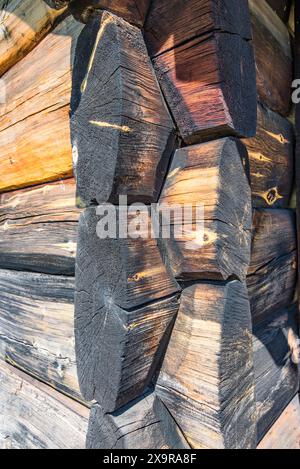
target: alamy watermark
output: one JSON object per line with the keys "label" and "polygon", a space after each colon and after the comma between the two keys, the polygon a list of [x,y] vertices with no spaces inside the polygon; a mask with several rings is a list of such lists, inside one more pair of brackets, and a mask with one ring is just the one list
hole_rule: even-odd
{"label": "alamy watermark", "polygon": [[294,91],[292,94],[292,102],[295,104],[300,104],[300,79],[295,79],[292,84],[292,89],[293,87]]}
{"label": "alamy watermark", "polygon": [[6,85],[4,80],[2,79],[0,79],[0,104],[5,104],[6,102]]}

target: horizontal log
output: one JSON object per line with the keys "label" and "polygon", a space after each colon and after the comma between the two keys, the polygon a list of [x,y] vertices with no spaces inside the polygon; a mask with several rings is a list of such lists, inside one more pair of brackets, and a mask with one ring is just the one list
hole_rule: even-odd
{"label": "horizontal log", "polygon": [[[76,271],[75,328],[78,373],[82,394],[88,400],[96,399],[106,412],[111,412],[139,396],[149,384],[156,370],[159,361],[164,352],[178,306],[177,294],[179,287],[165,266],[157,245],[157,241],[153,239],[112,238],[102,239],[97,236],[99,218],[94,207],[85,211],[80,217]],[[129,224],[134,223],[135,217],[130,215],[128,219]]]}
{"label": "horizontal log", "polygon": [[149,45],[152,56],[165,47],[160,43],[166,38],[167,50],[173,41],[176,45],[173,49],[164,51],[153,59],[154,66],[165,97],[182,137],[187,144],[197,143],[206,139],[229,135],[250,137],[255,135],[256,125],[256,94],[254,56],[252,44],[249,40],[250,22],[247,2],[228,1],[224,9],[224,2],[200,1],[192,3],[197,5],[195,16],[193,8],[189,9],[184,1],[176,1],[177,8],[173,2],[157,1],[148,18],[146,29],[146,41]]}
{"label": "horizontal log", "polygon": [[71,67],[72,53],[71,46],[78,36],[82,26],[68,17],[29,54],[2,77],[3,85],[6,89],[6,102],[0,105],[1,120],[0,127],[0,192],[16,189],[72,176],[72,163],[69,124],[69,107],[71,87]]}
{"label": "horizontal log", "polygon": [[52,183],[12,192],[8,192],[0,195],[0,268],[17,270],[34,271],[53,274],[70,275],[75,275],[75,260],[77,240],[77,227],[80,211],[75,206],[75,182],[73,178],[68,180]]}
{"label": "horizontal log", "polygon": [[260,325],[254,326],[253,333],[254,337],[253,344],[253,356],[256,386],[255,389],[257,412],[257,422],[258,442],[262,439],[280,415],[282,411],[293,398],[298,391],[299,387],[299,372],[298,368],[299,358],[299,345],[298,332],[299,328],[298,319],[298,310],[296,305],[290,309],[286,309],[278,313],[273,314],[264,321]]}
{"label": "horizontal log", "polygon": [[259,100],[274,111],[286,116],[289,114],[291,103],[292,65],[292,59],[291,44],[288,30],[277,15],[268,4],[265,0],[249,0],[251,14],[253,33],[253,39],[255,55],[257,75],[257,87]]}
{"label": "horizontal log", "polygon": [[255,418],[254,381],[252,353],[251,319],[246,287],[238,281],[233,281],[226,284],[200,283],[184,290],[178,315],[157,384],[157,392],[183,432],[192,448],[205,449],[225,449],[252,448],[256,446],[256,425]]}
{"label": "horizontal log", "polygon": [[94,405],[91,410],[87,439],[87,449],[137,449],[190,449],[180,430],[165,407],[157,396],[153,393],[147,393],[140,398],[113,414],[105,414],[98,404]]}
{"label": "horizontal log", "polygon": [[156,202],[175,142],[175,136],[172,123],[157,83],[140,30],[109,13],[105,12],[100,19],[96,18],[87,25],[77,44],[73,81],[72,114],[71,121],[73,150],[79,197],[88,205],[95,201],[102,203],[108,201],[117,202],[119,194],[128,196],[129,201]]}
{"label": "horizontal log", "polygon": [[89,410],[78,403],[23,373],[0,361],[0,415],[0,449],[84,449],[88,422]]}
{"label": "horizontal log", "polygon": [[291,0],[267,0],[267,2],[282,20],[282,21],[286,23],[288,21],[292,2]]}
{"label": "horizontal log", "polygon": [[79,389],[76,368],[74,338],[74,279],[66,277],[52,276],[41,274],[0,270],[0,335],[1,357],[19,368],[43,381],[58,390],[77,399],[82,400]]}
{"label": "horizontal log", "polygon": [[1,31],[0,34],[0,77],[4,73],[33,49],[49,32],[54,26],[56,21],[62,13],[52,10],[45,4],[43,0],[14,0],[13,2],[5,0],[1,0],[0,5]]}
{"label": "horizontal log", "polygon": [[[198,223],[202,221],[203,215],[199,213],[199,220],[194,219],[192,224],[184,225],[182,237],[173,236],[169,239],[163,239],[169,263],[175,276],[182,280],[199,279],[228,279],[231,275],[244,280],[247,273],[250,258],[251,236],[251,193],[247,177],[243,167],[247,157],[246,151],[243,145],[237,140],[226,138],[177,150],[164,186],[160,200],[160,204],[177,205],[183,208],[185,204],[204,208],[204,224]],[[175,227],[182,222],[181,217],[172,214],[171,221]],[[162,208],[163,215],[166,210]]]}
{"label": "horizontal log", "polygon": [[288,306],[293,300],[295,294],[297,266],[295,217],[292,211],[284,210],[270,210],[257,210],[254,212],[252,250],[251,260],[247,282],[253,323],[257,323],[263,320],[270,313]]}
{"label": "horizontal log", "polygon": [[253,208],[261,207],[288,208],[293,185],[294,173],[294,133],[292,124],[287,120],[265,107],[258,105],[258,123],[256,136],[252,138],[242,140],[247,148],[249,156],[251,188]]}
{"label": "horizontal log", "polygon": [[297,395],[285,409],[258,446],[258,450],[278,449],[276,450],[300,449],[300,411],[299,396]]}

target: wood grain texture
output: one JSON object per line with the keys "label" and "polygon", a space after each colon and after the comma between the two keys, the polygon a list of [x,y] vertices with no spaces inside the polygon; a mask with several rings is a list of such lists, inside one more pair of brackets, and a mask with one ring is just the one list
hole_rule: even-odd
{"label": "wood grain texture", "polygon": [[33,49],[37,46],[37,45],[53,28],[57,19],[63,13],[51,9],[45,4],[43,0],[0,0],[0,76],[20,60]]}
{"label": "wood grain texture", "polygon": [[82,400],[79,390],[76,369],[74,331],[74,279],[61,276],[51,276],[43,274],[0,270],[0,333],[1,357],[28,373],[49,384],[60,391],[78,399]]}
{"label": "wood grain texture", "polygon": [[64,180],[31,188],[0,194],[0,268],[40,272],[53,274],[70,275],[75,275],[75,260],[77,240],[77,227],[80,211],[75,205],[75,179]]}
{"label": "wood grain texture", "polygon": [[295,219],[292,211],[284,210],[279,210],[263,209],[254,211],[252,248],[251,261],[248,274],[247,281],[253,323],[255,324],[265,319],[268,314],[281,309],[289,305],[293,300],[295,293],[296,285],[297,263]]}
{"label": "wood grain texture", "polygon": [[[182,237],[173,236],[169,239],[164,239],[167,260],[175,276],[182,280],[199,279],[228,279],[231,275],[244,280],[247,273],[250,260],[251,236],[251,193],[246,173],[242,164],[246,162],[247,154],[245,148],[239,141],[231,138],[226,138],[177,150],[164,186],[160,200],[164,217],[167,221],[163,204],[183,206],[187,204],[195,208],[203,205],[204,213],[204,225],[200,224],[194,219],[192,224],[185,225]],[[181,218],[171,213],[171,222],[175,227],[181,222]]]}
{"label": "wood grain texture", "polygon": [[282,21],[286,23],[288,21],[292,2],[291,0],[267,0],[267,2],[282,20]]}
{"label": "wood grain texture", "polygon": [[71,87],[71,72],[72,50],[71,46],[78,36],[82,26],[70,18],[63,22],[50,34],[29,54],[2,77],[3,83],[6,88],[6,102],[0,105],[0,192],[25,187],[72,176],[72,164],[69,123],[69,107]]}
{"label": "wood grain texture", "polygon": [[282,449],[286,450],[291,449],[300,449],[300,409],[299,398],[298,394],[285,409],[258,446],[259,450],[277,449],[278,450]]}
{"label": "wood grain texture", "polygon": [[83,406],[57,392],[49,387],[31,378],[27,375],[0,361],[0,449],[85,449],[85,440],[88,424],[89,410]]}
{"label": "wood grain texture", "polygon": [[87,440],[87,449],[159,449],[163,450],[174,449],[189,449],[189,446],[179,428],[159,398],[153,393],[149,392],[113,414],[105,414],[98,404],[94,405],[91,410]]}
{"label": "wood grain texture", "polygon": [[252,448],[256,446],[256,433],[251,323],[250,309],[245,286],[236,280],[226,284],[216,283],[200,283],[184,290],[178,315],[157,384],[157,393],[175,419],[192,448],[207,449],[225,449]]}
{"label": "wood grain texture", "polygon": [[288,30],[277,15],[268,4],[265,0],[249,0],[252,21],[253,39],[256,63],[257,77],[257,87],[259,100],[274,111],[279,113],[284,116],[288,115],[290,110],[291,102],[292,66],[292,61],[291,44]]}
{"label": "wood grain texture", "polygon": [[[112,14],[104,12],[102,16],[89,22],[79,40],[77,47],[73,83],[72,114],[71,121],[73,150],[79,197],[88,205],[95,201],[102,203],[108,201],[117,202],[119,194],[128,195],[128,201],[153,202],[157,200],[175,142],[173,124],[163,100],[140,30]],[[90,40],[93,44],[91,56]]]}
{"label": "wood grain texture", "polygon": [[[100,239],[97,235],[97,225],[101,218],[96,213],[96,208],[89,208],[80,217],[76,269],[75,330],[79,381],[83,395],[89,400],[96,399],[106,411],[111,412],[140,395],[151,380],[161,357],[164,352],[174,318],[178,310],[177,294],[179,287],[165,266],[157,245],[157,241],[153,239],[116,239]],[[134,223],[134,216],[129,216],[128,223]]]}
{"label": "wood grain texture", "polygon": [[299,387],[299,372],[298,368],[299,360],[299,347],[298,330],[299,330],[297,305],[293,307],[273,314],[258,326],[254,326],[253,333],[254,337],[253,344],[253,358],[255,374],[255,381],[256,385],[255,389],[257,413],[257,424],[258,442],[262,439],[280,415],[282,411],[293,398],[298,391]]}
{"label": "wood grain texture", "polygon": [[258,123],[256,136],[252,138],[242,140],[247,148],[249,156],[250,172],[250,177],[252,193],[252,203],[254,208],[261,207],[288,208],[292,191],[294,175],[294,134],[293,127],[290,122],[262,105],[258,104]]}
{"label": "wood grain texture", "polygon": [[[176,47],[157,55],[153,61],[156,72],[165,97],[182,137],[187,144],[197,143],[206,139],[229,135],[250,137],[255,135],[256,123],[256,97],[254,54],[251,41],[236,32],[240,30],[248,38],[250,23],[247,2],[225,2],[228,8],[224,10],[224,2],[191,2],[197,5],[195,16],[192,8],[189,13],[186,2],[180,1],[177,8],[173,8],[173,2],[154,3],[153,20],[150,13],[146,28],[150,31],[146,37],[149,41],[150,53],[164,48],[159,38],[167,37],[166,42],[168,48],[173,34],[178,40],[174,39]],[[158,40],[154,41],[151,30],[162,19],[161,28],[153,33]],[[164,10],[160,17],[160,7]],[[190,15],[194,18],[190,22]]]}

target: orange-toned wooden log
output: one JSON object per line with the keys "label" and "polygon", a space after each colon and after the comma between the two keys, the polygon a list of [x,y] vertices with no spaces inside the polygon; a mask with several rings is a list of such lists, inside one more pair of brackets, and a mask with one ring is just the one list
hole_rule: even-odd
{"label": "orange-toned wooden log", "polygon": [[62,23],[29,54],[2,77],[2,82],[6,89],[6,101],[0,105],[0,192],[42,183],[72,176],[72,163],[69,124],[69,108],[71,85],[72,42],[76,39],[82,27],[70,17]]}

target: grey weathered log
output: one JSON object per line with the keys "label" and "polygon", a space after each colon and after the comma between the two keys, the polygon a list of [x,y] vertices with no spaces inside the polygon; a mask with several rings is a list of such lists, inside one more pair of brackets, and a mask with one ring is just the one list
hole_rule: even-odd
{"label": "grey weathered log", "polygon": [[256,444],[256,433],[252,344],[251,317],[246,287],[238,281],[233,281],[226,284],[218,283],[200,283],[184,290],[178,315],[157,384],[157,392],[183,432],[188,442],[193,448],[206,449],[222,449],[254,448]]}
{"label": "grey weathered log", "polygon": [[109,201],[117,202],[120,194],[128,196],[128,201],[153,202],[157,200],[175,142],[173,124],[161,94],[140,30],[108,12],[104,12],[101,17],[96,17],[88,23],[78,41],[77,46],[73,78],[71,121],[74,166],[77,179],[78,196],[88,205],[96,201],[100,203]]}
{"label": "grey weathered log", "polygon": [[[79,224],[79,234],[76,269],[75,330],[79,381],[83,395],[88,400],[96,399],[106,411],[110,412],[139,396],[150,383],[166,347],[171,328],[178,309],[177,294],[179,287],[164,264],[155,239],[142,239],[122,238],[102,239],[97,236],[97,224],[101,217],[97,216],[95,208],[91,207],[82,214]],[[129,216],[128,222],[133,224],[134,216]],[[118,223],[118,228],[123,225]]]}
{"label": "grey weathered log", "polygon": [[59,10],[64,8],[70,4],[71,0],[44,0],[51,8]]}
{"label": "grey weathered log", "polygon": [[154,393],[149,392],[114,414],[105,414],[98,404],[94,405],[91,410],[87,440],[87,449],[159,449],[163,450],[174,449],[188,449],[190,448],[178,426],[164,405]]}

